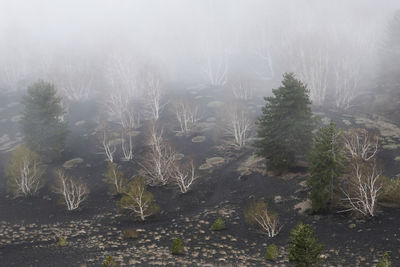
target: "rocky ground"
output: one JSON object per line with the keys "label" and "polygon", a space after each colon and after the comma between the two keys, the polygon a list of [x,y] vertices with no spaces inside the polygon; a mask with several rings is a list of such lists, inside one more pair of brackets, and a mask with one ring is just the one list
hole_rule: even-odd
{"label": "rocky ground", "polygon": [[[109,255],[121,266],[288,266],[288,238],[291,230],[299,220],[313,225],[321,242],[325,244],[323,255],[325,259],[324,266],[375,266],[385,251],[389,251],[394,266],[400,265],[399,236],[400,209],[381,207],[377,217],[371,220],[356,220],[345,214],[336,214],[313,216],[308,214],[309,204],[307,193],[305,167],[299,167],[291,173],[279,177],[265,171],[264,163],[253,155],[253,147],[239,151],[233,148],[219,133],[217,116],[213,117],[214,109],[223,103],[204,94],[196,96],[208,109],[209,114],[205,114],[198,132],[186,137],[173,135],[173,129],[165,127],[171,134],[167,138],[183,156],[195,157],[201,178],[195,184],[193,190],[186,195],[179,194],[175,187],[150,187],[160,208],[160,212],[142,224],[118,210],[116,206],[116,198],[108,194],[108,186],[103,180],[106,164],[103,155],[99,154],[94,121],[89,119],[82,120],[81,114],[96,114],[96,107],[73,108],[69,118],[72,131],[68,140],[68,148],[63,159],[47,167],[50,169],[64,165],[72,175],[82,178],[89,185],[91,192],[86,203],[76,212],[68,212],[59,204],[58,197],[51,192],[52,172],[46,175],[47,184],[40,192],[39,196],[29,199],[14,199],[5,192],[3,169],[11,149],[21,141],[16,117],[21,108],[18,104],[8,105],[0,103],[4,108],[0,113],[0,259],[1,266],[100,266]],[[400,131],[397,126],[372,117],[352,117],[325,111],[318,113],[326,124],[331,117],[343,127],[360,126],[381,128],[385,147],[379,155],[385,165],[385,172],[389,177],[400,173],[399,163],[394,159],[399,156]],[[278,236],[270,239],[244,221],[243,211],[249,200],[264,198],[279,215],[283,228]],[[273,263],[264,261],[265,249],[273,243],[279,247],[279,259]],[[173,256],[170,252],[172,240],[178,237],[184,241],[185,255]],[[228,226],[226,230],[215,232],[211,230],[211,224],[219,217],[223,218]],[[137,170],[137,164],[122,163],[124,172],[134,175]],[[123,233],[127,229],[133,229],[138,235],[134,238],[126,238]],[[0,101],[16,103],[12,98],[2,98]],[[66,244],[59,245],[60,236],[66,238]],[[254,111],[259,103],[253,103]],[[138,138],[144,138],[143,131]],[[139,146],[137,153],[142,153]]]}

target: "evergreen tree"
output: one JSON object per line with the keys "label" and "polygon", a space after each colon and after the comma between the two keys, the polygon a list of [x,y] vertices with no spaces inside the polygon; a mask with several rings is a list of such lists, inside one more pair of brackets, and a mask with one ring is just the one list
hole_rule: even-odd
{"label": "evergreen tree", "polygon": [[324,246],[318,242],[314,229],[310,225],[299,222],[295,228],[291,232],[289,239],[289,245],[290,249],[289,254],[289,260],[294,266],[299,267],[311,267],[318,266],[321,262],[320,255]]}
{"label": "evergreen tree", "polygon": [[255,142],[258,149],[258,154],[266,158],[268,168],[275,170],[285,170],[291,167],[295,162],[297,156],[306,155],[312,143],[312,132],[314,123],[312,118],[311,105],[307,88],[301,81],[296,79],[294,73],[287,73],[283,75],[282,86],[273,90],[274,97],[265,97],[266,104],[262,111],[262,116],[258,118],[257,124],[259,125],[258,135],[261,139]]}
{"label": "evergreen tree", "polygon": [[67,124],[60,119],[66,113],[61,105],[61,98],[56,95],[56,91],[53,85],[43,81],[39,81],[28,87],[27,94],[22,101],[25,107],[23,113],[23,117],[21,121],[25,144],[31,149],[40,155],[44,160],[49,161],[60,156],[64,149],[67,132]]}
{"label": "evergreen tree", "polygon": [[309,161],[310,165],[309,172],[309,177],[307,181],[308,185],[312,187],[310,194],[310,197],[312,201],[312,211],[315,212],[326,210],[330,201],[332,200],[335,189],[337,185],[337,178],[344,172],[344,166],[343,164],[345,160],[340,141],[341,131],[337,129],[335,123],[331,122],[329,125],[320,129],[317,134],[314,141],[314,145],[311,151]]}

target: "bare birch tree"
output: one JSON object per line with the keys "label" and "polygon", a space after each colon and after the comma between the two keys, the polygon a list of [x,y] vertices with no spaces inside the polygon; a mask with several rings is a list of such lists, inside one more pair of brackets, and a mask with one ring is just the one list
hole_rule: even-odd
{"label": "bare birch tree", "polygon": [[158,131],[155,126],[152,126],[150,134],[150,149],[142,160],[140,164],[145,172],[145,175],[151,185],[165,185],[169,182],[170,178],[170,169],[173,165],[176,158],[176,153],[163,139],[162,135],[162,131]]}
{"label": "bare birch tree", "polygon": [[248,139],[252,128],[253,122],[250,118],[249,113],[245,108],[238,105],[234,105],[227,108],[226,113],[225,131],[228,136],[232,136],[235,140],[235,144],[240,147],[243,147]]}
{"label": "bare birch tree", "polygon": [[244,101],[251,99],[252,97],[253,92],[251,87],[249,81],[245,79],[238,79],[238,80],[233,82],[231,86],[232,92],[235,98],[239,100],[246,100]]}
{"label": "bare birch tree", "polygon": [[121,147],[123,156],[123,160],[128,161],[132,160],[134,156],[133,143],[133,135],[132,131],[128,131],[124,130],[122,131],[121,142]]}
{"label": "bare birch tree", "polygon": [[246,208],[245,213],[245,218],[248,223],[259,227],[263,233],[267,234],[268,237],[273,237],[279,234],[282,227],[279,223],[279,219],[278,214],[271,211],[266,204],[263,199],[257,200],[259,201],[254,201]]}
{"label": "bare birch tree", "polygon": [[116,151],[116,146],[115,142],[112,141],[108,135],[107,136],[106,130],[103,131],[102,140],[102,146],[103,152],[106,156],[106,157],[109,162],[113,162],[114,160],[114,154]]}
{"label": "bare birch tree", "polygon": [[209,32],[205,38],[205,41],[203,47],[203,57],[205,60],[202,70],[204,77],[208,84],[218,87],[223,86],[227,83],[228,79],[228,62],[229,58],[230,50],[227,46],[222,44],[221,37],[218,32],[214,31],[213,33]]}
{"label": "bare birch tree", "polygon": [[199,117],[198,106],[193,103],[183,100],[179,100],[174,104],[175,114],[177,119],[179,123],[180,129],[178,133],[186,135],[190,133],[196,125],[199,120]]}
{"label": "bare birch tree", "polygon": [[0,86],[8,91],[15,91],[20,89],[20,82],[25,79],[26,79],[29,73],[28,57],[28,53],[25,49],[13,48],[12,53],[6,54],[1,55],[2,60],[0,66]]}
{"label": "bare birch tree", "polygon": [[187,193],[191,187],[194,182],[198,177],[196,174],[196,168],[192,159],[191,161],[186,163],[182,164],[178,161],[174,161],[174,163],[172,166],[171,176],[178,186],[182,194]]}
{"label": "bare birch tree", "polygon": [[134,129],[140,127],[141,123],[141,113],[139,110],[139,105],[138,101],[133,100],[126,94],[122,91],[115,90],[117,91],[113,91],[109,94],[105,103],[108,114],[111,118],[113,120],[117,122],[125,129]]}
{"label": "bare birch tree", "polygon": [[92,69],[87,62],[73,62],[69,59],[65,59],[63,63],[60,64],[58,72],[56,75],[55,83],[60,90],[61,94],[69,100],[74,101],[78,101],[87,100],[92,91],[93,75],[90,71]]}
{"label": "bare birch tree", "polygon": [[11,159],[9,163],[5,169],[5,173],[8,178],[8,185],[11,192],[16,196],[22,196],[27,197],[36,194],[43,184],[42,177],[44,170],[41,165],[39,156],[35,153],[31,151],[25,146],[18,146],[13,150]]}
{"label": "bare birch tree", "polygon": [[108,183],[110,184],[112,188],[112,192],[117,194],[121,194],[122,192],[123,187],[126,183],[126,179],[124,175],[117,164],[110,162],[109,161],[107,171],[105,175],[106,178]]}
{"label": "bare birch tree", "polygon": [[138,75],[138,71],[136,61],[132,58],[128,56],[114,53],[110,58],[107,67],[107,79],[114,92],[119,91],[127,100],[138,99],[140,96],[137,79]]}
{"label": "bare birch tree", "polygon": [[141,75],[141,89],[143,93],[145,100],[146,105],[149,111],[150,117],[152,120],[156,121],[159,119],[161,111],[164,106],[162,102],[163,94],[162,88],[161,79],[160,75],[156,72],[151,70],[145,70]]}
{"label": "bare birch tree", "polygon": [[351,211],[359,213],[365,216],[375,216],[377,200],[381,191],[382,187],[381,183],[379,182],[382,172],[377,167],[376,158],[379,142],[379,137],[376,135],[372,135],[365,129],[351,129],[344,137],[345,148],[350,158],[350,173],[347,181],[348,183],[342,190],[345,196],[343,200],[346,208],[343,212],[347,211]]}
{"label": "bare birch tree", "polygon": [[326,97],[328,85],[329,70],[329,66],[328,49],[325,47],[320,47],[311,51],[309,49],[301,48],[299,52],[300,56],[299,61],[299,75],[303,82],[307,84],[310,91],[310,97],[313,104],[320,106],[324,104]]}
{"label": "bare birch tree", "polygon": [[354,60],[347,55],[340,60],[335,63],[333,68],[334,74],[335,98],[335,108],[340,109],[346,110],[350,108],[353,100],[355,99],[358,93],[357,91],[360,78],[360,62],[352,61]]}
{"label": "bare birch tree", "polygon": [[61,195],[66,206],[69,211],[75,210],[79,207],[81,203],[87,199],[89,192],[88,187],[80,180],[75,180],[65,174],[64,170],[56,170],[56,174],[58,182],[55,188],[55,193],[59,194]]}
{"label": "bare birch tree", "polygon": [[345,148],[349,156],[353,158],[359,158],[365,161],[369,161],[375,157],[378,150],[379,141],[379,137],[376,135],[372,135],[365,129],[352,129],[344,135],[344,140]]}
{"label": "bare birch tree", "polygon": [[261,60],[261,66],[260,70],[256,71],[256,75],[263,80],[270,80],[274,78],[275,74],[274,67],[272,59],[272,39],[271,32],[269,27],[263,29],[259,35],[259,37],[255,43],[256,44],[255,51],[256,56]]}
{"label": "bare birch tree", "polygon": [[370,216],[372,217],[376,215],[376,208],[377,200],[381,192],[382,186],[379,181],[382,172],[377,169],[376,160],[364,161],[361,158],[357,159],[352,159],[350,176],[348,182],[350,183],[346,186],[346,190],[342,190],[345,196],[343,200],[346,207],[342,212],[350,211],[359,213],[365,216]]}
{"label": "bare birch tree", "polygon": [[149,216],[157,212],[159,208],[157,204],[155,204],[153,194],[152,194],[146,190],[146,183],[145,178],[141,177],[137,177],[123,188],[123,195],[121,199],[118,203],[121,208],[130,211],[142,221],[143,221]]}

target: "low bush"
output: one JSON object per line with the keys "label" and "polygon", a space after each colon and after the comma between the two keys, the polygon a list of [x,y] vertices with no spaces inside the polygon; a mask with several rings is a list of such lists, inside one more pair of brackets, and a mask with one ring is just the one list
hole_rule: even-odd
{"label": "low bush", "polygon": [[103,263],[102,267],[116,267],[117,265],[115,261],[113,260],[111,256],[108,256],[104,262]]}
{"label": "low bush", "polygon": [[63,247],[67,245],[67,238],[63,236],[60,236],[58,240],[57,244],[59,247]]}
{"label": "low bush", "polygon": [[214,231],[218,231],[226,229],[226,225],[224,220],[222,218],[218,218],[212,225],[211,229]]}
{"label": "low bush", "polygon": [[174,238],[171,249],[171,253],[174,255],[180,255],[184,254],[184,248],[183,241],[179,238],[175,239]]}
{"label": "low bush", "polygon": [[378,201],[387,203],[396,204],[400,205],[400,176],[397,177],[392,179],[382,176],[381,178],[382,188],[382,192],[380,196],[379,197]]}
{"label": "low bush", "polygon": [[266,251],[265,259],[269,261],[275,261],[279,255],[278,249],[276,245],[275,244],[271,244],[270,247],[269,245]]}
{"label": "low bush", "polygon": [[126,239],[134,239],[138,238],[139,234],[136,230],[129,228],[123,230],[123,237]]}
{"label": "low bush", "polygon": [[378,263],[377,267],[391,267],[392,265],[391,260],[390,262],[389,257],[387,251],[383,256],[379,263]]}

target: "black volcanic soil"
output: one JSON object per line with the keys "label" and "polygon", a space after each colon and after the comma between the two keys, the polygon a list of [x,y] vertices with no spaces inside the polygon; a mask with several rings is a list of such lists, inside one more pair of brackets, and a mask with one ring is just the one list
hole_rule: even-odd
{"label": "black volcanic soil", "polygon": [[[400,266],[399,236],[400,232],[400,209],[381,207],[377,217],[369,220],[356,220],[345,214],[316,215],[301,214],[293,207],[306,200],[308,189],[304,187],[305,173],[303,168],[283,177],[268,176],[257,172],[242,176],[236,169],[251,156],[254,149],[250,147],[238,151],[225,144],[228,139],[223,137],[218,127],[187,137],[176,136],[172,131],[173,115],[163,115],[168,139],[178,151],[188,157],[193,157],[198,165],[204,163],[206,158],[220,156],[225,158],[225,164],[198,173],[202,175],[188,194],[180,195],[174,186],[158,187],[149,187],[160,207],[160,212],[142,223],[120,212],[116,206],[117,199],[108,193],[108,185],[102,180],[107,164],[100,152],[97,139],[93,133],[96,126],[94,114],[102,111],[97,104],[75,103],[68,118],[71,130],[64,158],[48,166],[47,183],[38,196],[27,199],[10,197],[5,190],[3,167],[9,156],[9,152],[0,152],[0,266],[101,266],[105,258],[110,255],[121,266],[243,266],[287,266],[288,238],[290,231],[298,221],[312,224],[315,228],[320,241],[324,243],[325,266],[374,266],[385,251],[390,251],[393,266]],[[91,191],[88,199],[78,211],[68,212],[58,204],[58,196],[51,192],[52,170],[61,166],[63,162],[80,156],[85,162],[70,170],[70,174],[81,178],[88,183]],[[263,197],[278,214],[283,227],[281,233],[272,239],[267,237],[245,223],[242,211],[250,199]],[[172,239],[181,237],[185,244],[186,254],[182,256],[172,256],[169,251]],[[263,259],[266,249],[272,243],[276,244],[281,252],[277,263],[268,263]],[[381,152],[381,158],[391,173],[396,174],[400,172],[392,157],[399,151]],[[224,100],[224,94],[214,94],[209,98],[210,91],[203,92],[199,90],[192,95],[203,96],[197,100],[205,107],[209,101]],[[7,133],[11,138],[18,132],[18,126],[9,120],[0,123],[0,136]],[[124,171],[128,177],[133,176],[139,171],[136,163],[121,162]],[[211,225],[220,216],[226,221],[227,229],[219,232],[210,231]],[[129,240],[122,238],[122,231],[128,227],[139,231],[139,239]],[[138,156],[144,151],[145,137],[145,126],[136,140]],[[17,105],[0,111],[0,118],[18,114],[21,108]],[[61,235],[67,237],[67,247],[57,247],[57,237]],[[220,121],[213,108],[205,108],[204,118],[215,117]],[[191,143],[191,138],[197,135],[207,136],[204,143]],[[341,121],[340,115],[326,111],[327,116]],[[11,100],[0,99],[0,107],[6,107]],[[75,122],[85,120],[85,124],[76,127]],[[250,104],[255,107],[263,102]],[[275,200],[280,195],[280,201]]]}

